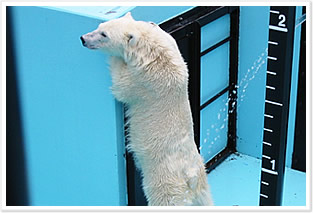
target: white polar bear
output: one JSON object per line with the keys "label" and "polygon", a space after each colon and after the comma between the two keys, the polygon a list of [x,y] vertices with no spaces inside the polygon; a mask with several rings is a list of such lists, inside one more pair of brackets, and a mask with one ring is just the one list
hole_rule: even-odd
{"label": "white polar bear", "polygon": [[112,92],[117,99],[128,106],[127,116],[129,120],[129,131],[128,136],[130,141],[126,148],[133,153],[136,165],[141,170],[143,181],[143,189],[149,205],[167,206],[172,205],[213,205],[208,184],[203,160],[197,150],[194,139],[192,116],[188,96],[188,70],[174,39],[155,24],[150,22],[135,21],[128,12],[124,17],[103,23],[94,31],[84,35],[81,38],[83,45],[91,49],[100,49],[111,55]]}

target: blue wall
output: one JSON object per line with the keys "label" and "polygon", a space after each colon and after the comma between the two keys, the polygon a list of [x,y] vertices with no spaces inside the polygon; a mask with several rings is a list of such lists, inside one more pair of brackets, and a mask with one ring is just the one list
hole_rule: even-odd
{"label": "blue wall", "polygon": [[269,7],[249,7],[240,7],[239,57],[238,90],[238,106],[237,129],[237,134],[238,138],[237,143],[237,148],[239,152],[260,158],[262,150],[263,130],[264,101],[265,97],[266,69],[267,65],[267,49],[269,16]]}
{"label": "blue wall", "polygon": [[17,69],[22,115],[22,121],[25,138],[27,171],[31,205],[122,205],[126,203],[125,160],[123,159],[122,124],[116,117],[121,117],[122,109],[120,104],[116,103],[109,90],[111,83],[105,57],[101,53],[89,51],[81,46],[79,36],[94,29],[97,20],[36,7],[14,7],[13,11],[14,23],[14,35]]}

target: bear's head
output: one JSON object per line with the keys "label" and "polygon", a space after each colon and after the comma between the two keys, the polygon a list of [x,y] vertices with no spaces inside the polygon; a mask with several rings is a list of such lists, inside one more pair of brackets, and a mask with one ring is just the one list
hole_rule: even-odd
{"label": "bear's head", "polygon": [[150,25],[149,27],[154,26],[152,27],[157,27],[157,25],[151,22],[147,22],[135,21],[132,17],[129,11],[126,15],[120,18],[108,21],[100,24],[97,29],[80,37],[83,45],[84,46],[90,49],[98,49],[102,50],[111,55],[118,56],[123,55],[123,52],[127,46],[135,46],[140,36],[141,30],[138,29],[143,28],[148,26],[145,25]]}

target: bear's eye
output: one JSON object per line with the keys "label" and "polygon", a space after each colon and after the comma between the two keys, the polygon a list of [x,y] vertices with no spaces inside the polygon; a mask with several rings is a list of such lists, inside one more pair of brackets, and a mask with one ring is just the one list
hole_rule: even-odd
{"label": "bear's eye", "polygon": [[100,34],[104,37],[107,37],[107,35],[103,32]]}

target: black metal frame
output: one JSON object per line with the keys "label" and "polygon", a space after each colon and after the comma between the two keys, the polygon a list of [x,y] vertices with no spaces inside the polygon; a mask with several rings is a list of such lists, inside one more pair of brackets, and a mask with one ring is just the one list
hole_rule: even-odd
{"label": "black metal frame", "polygon": [[[236,152],[236,129],[237,107],[237,93],[238,63],[238,49],[239,27],[239,7],[216,7],[196,7],[180,15],[161,24],[160,27],[172,35],[175,39],[186,62],[187,62],[189,71],[189,96],[194,125],[194,132],[195,142],[198,148],[200,147],[200,111],[227,92],[229,100],[228,105],[228,137],[227,146],[206,164],[207,173],[211,171],[232,153]],[[200,69],[201,57],[226,43],[230,41],[229,70],[229,85],[203,104],[200,106]],[[230,36],[201,52],[201,27],[227,14],[230,14]],[[136,170],[131,156],[127,153],[128,198],[128,205],[147,205],[141,187],[140,173]]]}

